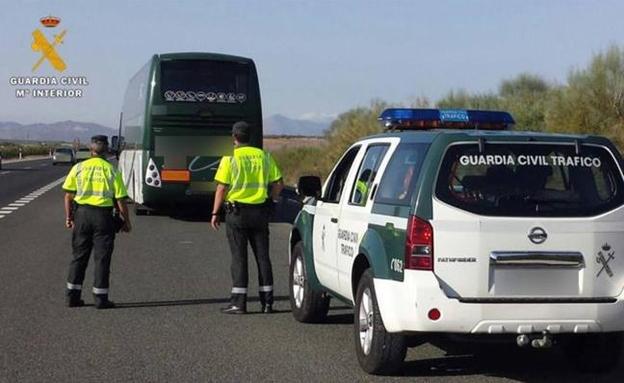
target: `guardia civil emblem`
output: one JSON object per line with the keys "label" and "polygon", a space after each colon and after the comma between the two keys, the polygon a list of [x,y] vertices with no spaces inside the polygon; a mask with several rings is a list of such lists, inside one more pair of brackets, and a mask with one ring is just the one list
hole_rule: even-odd
{"label": "guardia civil emblem", "polygon": [[[58,72],[62,72],[68,67],[56,49],[58,45],[63,43],[67,31],[63,30],[58,34],[54,34],[52,40],[48,40],[45,34],[38,28],[32,32],[33,42],[31,46],[32,50],[41,54],[37,62],[33,65],[32,70],[34,72],[38,69],[43,62],[46,61]],[[40,19],[41,24],[46,28],[56,28],[60,23],[61,19],[54,16],[47,16]]]}
{"label": "guardia civil emblem", "polygon": [[614,253],[615,253],[611,246],[606,242],[601,248],[599,252],[597,253],[596,260],[598,264],[603,265],[597,274],[597,278],[604,272],[611,278],[614,274],[609,264],[614,258],[615,260]]}

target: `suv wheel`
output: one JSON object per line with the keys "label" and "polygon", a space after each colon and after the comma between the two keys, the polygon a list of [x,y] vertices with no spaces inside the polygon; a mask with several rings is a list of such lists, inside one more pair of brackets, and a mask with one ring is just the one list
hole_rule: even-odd
{"label": "suv wheel", "polygon": [[401,367],[406,354],[407,347],[406,336],[399,334],[386,332],[378,307],[375,292],[372,273],[369,269],[364,272],[359,282],[356,295],[354,329],[356,352],[360,365],[367,373],[384,375],[396,373]]}
{"label": "suv wheel", "polygon": [[312,323],[324,321],[328,313],[330,300],[328,296],[322,292],[316,291],[311,288],[309,284],[303,254],[303,244],[299,242],[293,247],[293,255],[289,270],[290,298],[291,309],[295,319],[300,322]]}
{"label": "suv wheel", "polygon": [[608,372],[614,369],[618,365],[622,352],[624,333],[619,332],[576,335],[570,336],[563,345],[565,353],[569,360],[579,371],[599,373],[600,372]]}

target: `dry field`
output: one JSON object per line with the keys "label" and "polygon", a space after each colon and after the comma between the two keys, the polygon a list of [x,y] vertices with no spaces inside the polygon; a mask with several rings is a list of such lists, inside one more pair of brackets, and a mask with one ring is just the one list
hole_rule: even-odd
{"label": "dry field", "polygon": [[307,147],[316,147],[324,145],[327,143],[327,139],[320,137],[309,137],[287,136],[264,136],[264,148],[271,152],[278,151],[282,149],[287,149]]}

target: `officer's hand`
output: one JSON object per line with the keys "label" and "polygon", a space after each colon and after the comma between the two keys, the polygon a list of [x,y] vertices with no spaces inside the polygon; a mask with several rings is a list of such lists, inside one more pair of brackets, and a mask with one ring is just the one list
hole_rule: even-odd
{"label": "officer's hand", "polygon": [[66,228],[71,229],[75,228],[74,227],[74,223],[73,220],[69,219],[67,219],[65,223]]}
{"label": "officer's hand", "polygon": [[124,221],[124,224],[121,229],[122,231],[127,233],[131,232],[132,228],[131,224],[128,220]]}
{"label": "officer's hand", "polygon": [[211,225],[214,230],[218,231],[219,229],[220,223],[219,218],[217,215],[213,215],[211,219]]}

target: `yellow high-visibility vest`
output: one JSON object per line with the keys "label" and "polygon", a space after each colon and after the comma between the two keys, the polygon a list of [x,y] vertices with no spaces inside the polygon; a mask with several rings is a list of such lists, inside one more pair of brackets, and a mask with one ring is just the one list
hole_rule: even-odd
{"label": "yellow high-visibility vest", "polygon": [[215,177],[215,181],[228,186],[228,192],[225,199],[230,202],[238,202],[248,204],[261,204],[265,202],[268,197],[268,184],[281,180],[282,176],[281,172],[273,158],[270,154],[258,148],[247,146],[236,147],[232,156],[224,156],[221,160]]}
{"label": "yellow high-visibility vest", "polygon": [[127,197],[127,192],[120,173],[110,163],[104,159],[99,157],[93,157],[73,166],[66,178],[62,188],[67,192],[75,194],[74,201],[80,205],[89,205],[99,207],[113,207],[113,199],[121,199]]}

